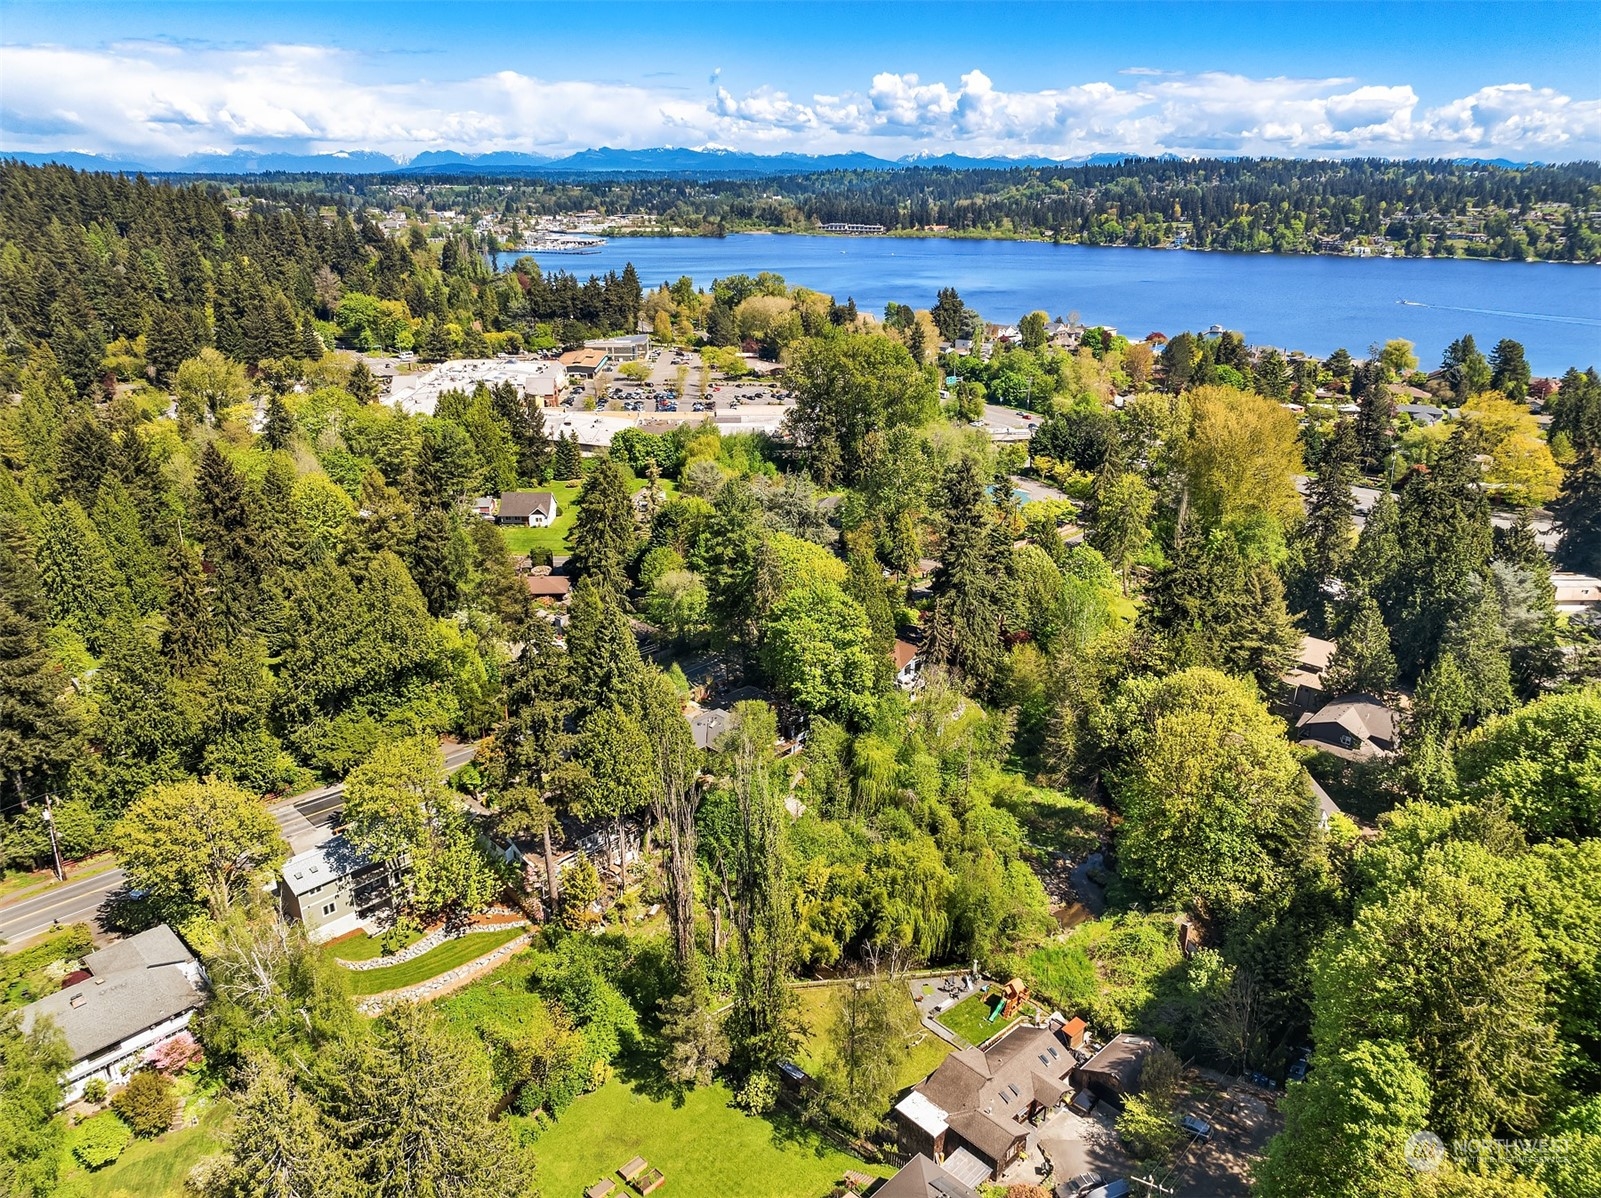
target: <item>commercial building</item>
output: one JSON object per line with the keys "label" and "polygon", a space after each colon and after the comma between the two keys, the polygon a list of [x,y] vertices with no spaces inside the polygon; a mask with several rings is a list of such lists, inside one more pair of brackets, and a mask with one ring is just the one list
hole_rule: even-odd
{"label": "commercial building", "polygon": [[643,360],[648,356],[650,339],[648,335],[642,333],[611,338],[588,340],[584,342],[585,349],[604,352],[612,363]]}

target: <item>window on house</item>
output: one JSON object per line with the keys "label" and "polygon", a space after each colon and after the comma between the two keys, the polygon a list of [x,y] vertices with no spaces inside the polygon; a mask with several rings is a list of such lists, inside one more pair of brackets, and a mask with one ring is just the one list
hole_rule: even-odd
{"label": "window on house", "polygon": [[1013,1084],[1008,1087],[1012,1096],[1014,1097],[1018,1097],[1020,1093],[1018,1086]]}
{"label": "window on house", "polygon": [[1005,1104],[1009,1105],[1011,1100],[1006,1092],[1002,1091],[999,1095],[1000,1100]]}
{"label": "window on house", "polygon": [[1042,1064],[1049,1065],[1049,1058],[1044,1054],[1042,1053],[1037,1055]]}
{"label": "window on house", "polygon": [[333,914],[337,907],[337,901],[326,903],[322,906],[322,915],[327,916]]}

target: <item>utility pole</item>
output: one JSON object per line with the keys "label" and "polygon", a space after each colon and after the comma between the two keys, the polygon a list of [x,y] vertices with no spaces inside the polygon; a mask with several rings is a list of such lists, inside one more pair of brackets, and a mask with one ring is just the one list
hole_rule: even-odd
{"label": "utility pole", "polygon": [[54,870],[58,881],[64,881],[64,871],[61,859],[52,809],[53,796],[47,794],[44,799],[45,809],[43,813],[43,818],[49,831],[53,856]]}
{"label": "utility pole", "polygon": [[1132,1184],[1145,1187],[1152,1193],[1171,1195],[1177,1192],[1173,1189],[1162,1185],[1150,1178],[1130,1178]]}

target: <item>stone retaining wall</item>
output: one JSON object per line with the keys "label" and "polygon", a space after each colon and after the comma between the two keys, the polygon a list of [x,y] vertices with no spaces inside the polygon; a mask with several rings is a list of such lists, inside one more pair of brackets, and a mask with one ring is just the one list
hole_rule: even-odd
{"label": "stone retaining wall", "polygon": [[[406,962],[450,940],[466,935],[500,930],[512,925],[507,922],[470,925],[462,929],[452,930],[442,927],[429,934],[395,954],[364,961],[347,961],[334,957],[340,966],[353,971],[363,971],[388,967]],[[492,911],[491,914],[519,914],[509,911]],[[519,915],[519,922],[525,922]]]}
{"label": "stone retaining wall", "polygon": [[497,965],[512,954],[529,944],[532,935],[525,933],[482,956],[428,980],[405,988],[363,998],[355,1006],[364,1015],[376,1015],[385,1005],[400,1001],[414,1002],[437,997],[464,984]]}

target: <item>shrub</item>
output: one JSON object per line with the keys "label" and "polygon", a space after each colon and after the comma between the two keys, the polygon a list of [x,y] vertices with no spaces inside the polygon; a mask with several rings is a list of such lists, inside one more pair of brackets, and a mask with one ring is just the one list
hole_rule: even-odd
{"label": "shrub", "polygon": [[92,1104],[98,1105],[104,1102],[107,1094],[107,1084],[104,1078],[95,1077],[90,1079],[85,1085],[83,1096],[84,1100]]}
{"label": "shrub", "polygon": [[112,1099],[112,1108],[139,1137],[151,1138],[168,1131],[177,1112],[178,1102],[171,1079],[154,1070],[143,1070],[133,1075],[126,1087]]}
{"label": "shrub", "polygon": [[1116,1119],[1116,1131],[1120,1140],[1133,1156],[1142,1161],[1152,1161],[1166,1156],[1177,1146],[1182,1134],[1172,1115],[1161,1110],[1143,1096],[1137,1096],[1127,1100],[1124,1110]]}
{"label": "shrub", "polygon": [[764,1071],[751,1073],[743,1086],[736,1094],[734,1100],[737,1105],[751,1114],[763,1115],[772,1110],[776,1102],[778,1091],[778,1084],[774,1074]]}
{"label": "shrub", "polygon": [[132,1141],[133,1133],[117,1114],[107,1111],[93,1116],[81,1123],[74,1131],[72,1153],[86,1169],[99,1169],[117,1160]]}

